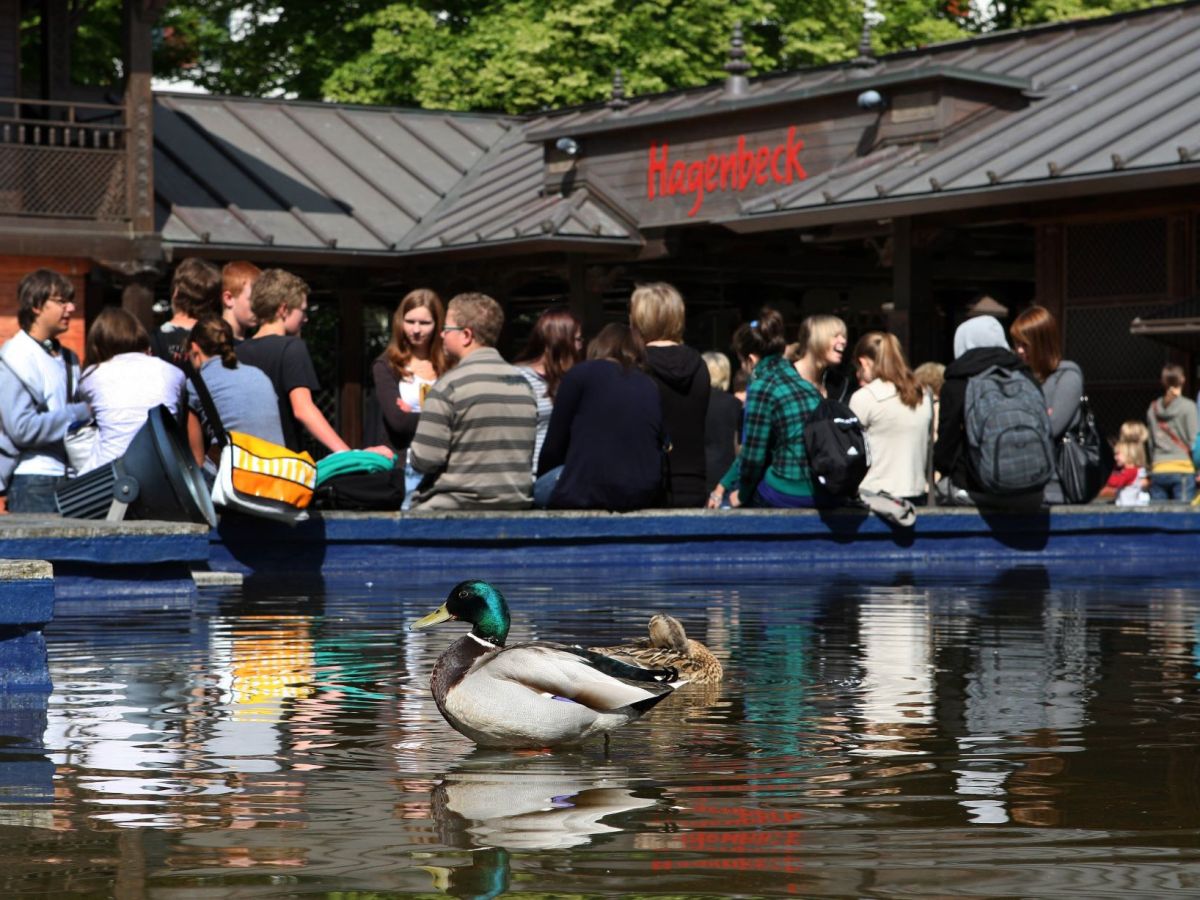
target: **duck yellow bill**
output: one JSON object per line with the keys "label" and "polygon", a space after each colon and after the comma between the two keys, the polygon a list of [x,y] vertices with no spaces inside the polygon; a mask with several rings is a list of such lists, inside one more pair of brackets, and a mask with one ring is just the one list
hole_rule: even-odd
{"label": "duck yellow bill", "polygon": [[416,630],[425,628],[453,619],[454,617],[443,604],[440,608],[433,612],[410,624],[410,630]]}

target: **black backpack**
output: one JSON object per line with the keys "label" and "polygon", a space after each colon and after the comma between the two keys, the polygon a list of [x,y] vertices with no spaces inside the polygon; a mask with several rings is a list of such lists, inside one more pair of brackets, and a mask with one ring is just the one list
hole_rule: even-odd
{"label": "black backpack", "polygon": [[839,497],[854,496],[869,467],[866,439],[859,420],[848,406],[835,400],[823,399],[810,415],[804,427],[803,438],[810,467],[817,485],[827,493]]}
{"label": "black backpack", "polygon": [[331,477],[318,485],[314,492],[314,504],[318,509],[356,511],[399,511],[405,496],[405,470],[403,466],[395,466],[388,470],[367,472],[348,472]]}

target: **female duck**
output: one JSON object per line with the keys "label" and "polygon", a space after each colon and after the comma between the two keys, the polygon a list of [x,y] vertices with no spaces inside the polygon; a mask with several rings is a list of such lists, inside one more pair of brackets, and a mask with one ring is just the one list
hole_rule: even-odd
{"label": "female duck", "polygon": [[637,665],[657,667],[670,667],[676,669],[681,677],[690,683],[703,684],[715,684],[723,679],[723,665],[703,643],[688,638],[682,624],[674,617],[664,614],[657,614],[650,619],[648,625],[649,637],[636,640],[624,645],[591,648],[596,652]]}
{"label": "female duck", "polygon": [[608,658],[582,648],[541,641],[504,646],[511,622],[503,594],[487,581],[465,581],[453,588],[442,607],[409,626],[419,630],[454,618],[473,624],[471,632],[450,646],[436,662],[431,677],[431,689],[440,712],[451,726],[481,746],[496,748],[541,748],[576,744],[592,736],[605,733],[640,717],[674,690],[677,673],[672,669],[645,669]]}

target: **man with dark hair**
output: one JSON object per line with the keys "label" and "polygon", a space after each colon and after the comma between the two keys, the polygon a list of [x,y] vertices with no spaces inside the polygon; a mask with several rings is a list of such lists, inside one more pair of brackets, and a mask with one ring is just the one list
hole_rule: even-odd
{"label": "man with dark hair", "polygon": [[207,316],[221,316],[222,273],[213,264],[198,258],[188,258],[181,261],[174,272],[171,289],[172,318],[151,335],[152,351],[159,357],[187,371],[188,336],[196,321]]}
{"label": "man with dark hair", "polygon": [[63,439],[69,431],[92,418],[86,402],[70,402],[80,375],[78,358],[57,339],[68,330],[74,308],[72,282],[54,270],[40,269],[23,277],[18,289],[20,329],[0,350],[0,488],[7,487],[9,512],[56,513],[54,492],[68,473]]}
{"label": "man with dark hair", "polygon": [[495,300],[483,294],[469,293],[455,296],[448,305],[442,334],[443,348],[456,365],[433,385],[424,403],[411,447],[411,463],[424,477],[413,502],[413,509],[522,509],[532,505],[532,459],[536,430],[536,403],[527,381],[516,368],[506,363],[494,347],[503,325],[503,311]]}

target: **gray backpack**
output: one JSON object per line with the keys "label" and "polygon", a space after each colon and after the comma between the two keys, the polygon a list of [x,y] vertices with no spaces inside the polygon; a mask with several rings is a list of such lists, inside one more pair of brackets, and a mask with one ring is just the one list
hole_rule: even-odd
{"label": "gray backpack", "polygon": [[1050,422],[1043,393],[1028,377],[996,365],[968,379],[965,403],[965,426],[968,457],[976,478],[985,492],[996,494],[1015,494],[1042,489],[1055,476]]}

